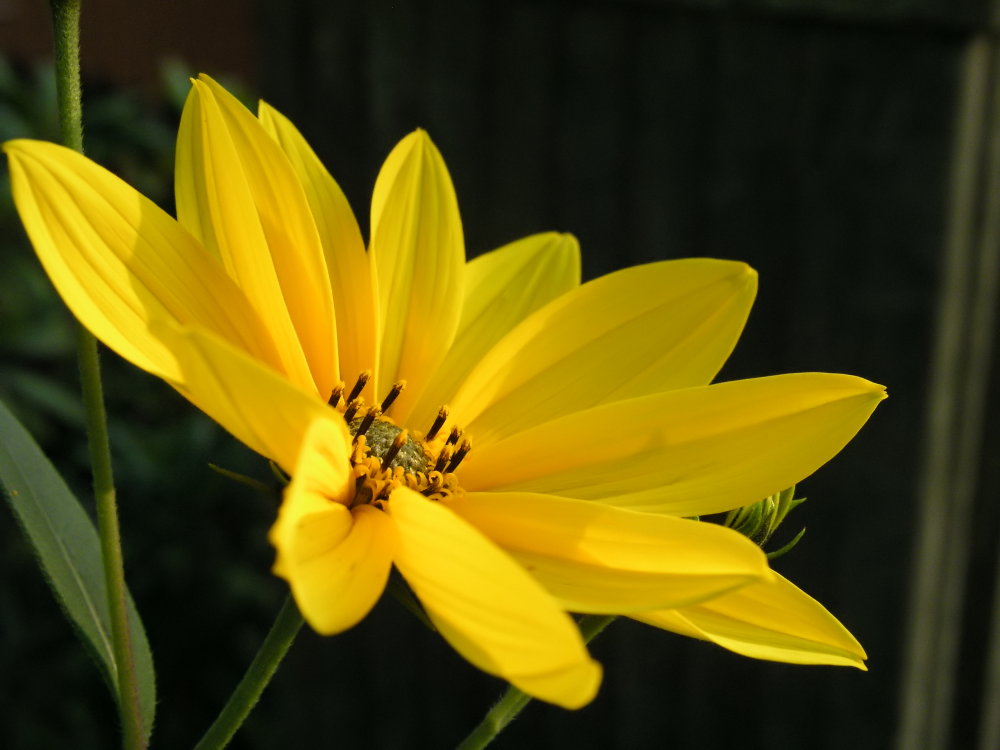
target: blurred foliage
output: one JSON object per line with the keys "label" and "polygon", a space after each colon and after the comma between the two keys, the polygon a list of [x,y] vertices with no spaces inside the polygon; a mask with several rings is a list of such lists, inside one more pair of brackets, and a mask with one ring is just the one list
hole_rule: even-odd
{"label": "blurred foliage", "polygon": [[[163,746],[190,745],[211,719],[258,645],[260,633],[279,606],[285,591],[269,572],[271,553],[265,538],[278,500],[227,481],[209,468],[209,461],[271,482],[267,467],[167,386],[106,351],[102,361],[129,583],[143,617],[156,656],[165,713],[156,733]],[[31,551],[9,513],[0,513],[0,635],[0,674],[19,689],[6,700],[8,720],[0,728],[0,748],[111,747],[116,741],[116,721],[98,672],[63,617],[38,572]],[[90,508],[89,465],[76,368],[75,324],[46,277],[29,244],[12,204],[5,159],[0,173],[0,396],[29,430],[84,503]],[[163,66],[163,95],[152,103],[135,93],[90,83],[83,84],[86,153],[172,213],[172,168],[175,130],[192,71],[176,61]],[[0,141],[21,137],[58,140],[52,67],[20,67],[0,59]],[[220,623],[239,623],[226,630],[191,622],[199,616]],[[189,674],[199,674],[198,685],[189,684]],[[215,654],[205,665],[203,655]]]}
{"label": "blurred foliage", "polygon": [[[4,258],[4,271],[0,279],[0,397],[8,402],[35,437],[44,444],[62,426],[82,427],[82,411],[68,366],[72,367],[74,339],[70,321],[29,247],[13,207],[5,162],[0,181],[0,257]],[[173,135],[160,113],[152,111],[138,97],[122,92],[106,90],[89,92],[84,102],[89,155],[162,205],[169,198]],[[53,68],[49,65],[21,69],[0,58],[0,141],[23,137],[59,141]],[[168,102],[162,109],[176,110],[176,102]]]}

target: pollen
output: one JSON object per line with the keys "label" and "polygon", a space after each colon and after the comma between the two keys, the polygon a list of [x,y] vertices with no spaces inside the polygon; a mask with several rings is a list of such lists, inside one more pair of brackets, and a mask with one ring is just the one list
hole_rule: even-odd
{"label": "pollen", "polygon": [[361,395],[371,378],[371,373],[365,370],[358,378],[351,390],[345,395],[346,385],[338,383],[330,395],[329,404],[342,413],[354,441],[350,459],[355,480],[355,491],[351,505],[371,504],[380,507],[387,502],[394,488],[405,486],[433,500],[439,500],[460,491],[455,471],[471,449],[471,443],[461,428],[453,425],[448,433],[441,432],[449,417],[448,407],[442,407],[426,433],[409,430],[396,424],[387,413],[406,386],[405,380],[396,382],[378,406],[367,406]]}

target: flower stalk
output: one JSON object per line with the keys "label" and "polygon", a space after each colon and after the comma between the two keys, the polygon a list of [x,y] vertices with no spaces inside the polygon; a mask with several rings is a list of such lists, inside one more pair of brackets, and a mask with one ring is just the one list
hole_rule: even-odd
{"label": "flower stalk", "polygon": [[[146,748],[146,733],[143,726],[137,678],[128,622],[122,550],[100,366],[96,339],[81,325],[77,324],[78,361],[92,471],[95,501],[116,669],[114,679],[122,732],[122,745],[127,750]],[[57,102],[62,140],[65,145],[79,152],[83,152],[82,101],[80,79],[79,36],[81,0],[50,0],[53,22]]]}
{"label": "flower stalk", "polygon": [[[490,744],[508,724],[512,722],[529,703],[533,698],[510,684],[501,699],[488,712],[479,725],[459,745],[457,750],[480,750]],[[613,615],[588,615],[581,618],[578,624],[584,642],[589,643],[617,618]]]}
{"label": "flower stalk", "polygon": [[83,154],[82,101],[80,77],[79,38],[81,0],[50,0],[53,23],[55,68],[57,93],[57,103],[61,135],[63,144]]}
{"label": "flower stalk", "polygon": [[246,673],[215,721],[196,746],[195,750],[219,750],[227,745],[256,704],[294,640],[303,623],[302,616],[290,596],[285,602],[270,630]]}

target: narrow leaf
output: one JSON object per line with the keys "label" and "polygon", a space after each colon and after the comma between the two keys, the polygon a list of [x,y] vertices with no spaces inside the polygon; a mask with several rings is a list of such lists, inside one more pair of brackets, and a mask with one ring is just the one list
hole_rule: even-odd
{"label": "narrow leaf", "polygon": [[[14,513],[37,556],[40,567],[69,619],[95,654],[110,687],[116,684],[117,668],[113,652],[110,622],[98,534],[93,523],[80,503],[28,433],[0,400],[0,484]],[[144,630],[130,594],[128,604],[129,624],[139,686],[142,713],[147,739],[152,729],[155,710],[155,683],[152,656]]]}

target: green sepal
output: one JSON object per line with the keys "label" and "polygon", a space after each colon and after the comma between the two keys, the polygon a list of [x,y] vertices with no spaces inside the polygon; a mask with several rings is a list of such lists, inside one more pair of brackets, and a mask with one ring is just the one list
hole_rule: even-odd
{"label": "green sepal", "polygon": [[275,488],[271,485],[238,472],[225,468],[210,462],[208,464],[209,468],[226,478],[249,487],[257,491],[270,496],[275,494]]}
{"label": "green sepal", "polygon": [[771,552],[766,553],[766,556],[769,561],[777,559],[783,556],[792,550],[799,542],[803,537],[806,531],[806,527],[803,527],[795,536],[791,541],[778,549]]}
{"label": "green sepal", "polygon": [[269,461],[269,465],[272,473],[278,481],[282,487],[286,487],[291,482],[291,477],[277,464],[273,461]]}

